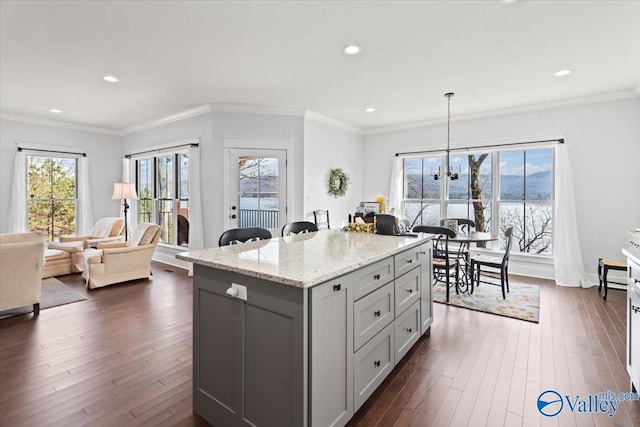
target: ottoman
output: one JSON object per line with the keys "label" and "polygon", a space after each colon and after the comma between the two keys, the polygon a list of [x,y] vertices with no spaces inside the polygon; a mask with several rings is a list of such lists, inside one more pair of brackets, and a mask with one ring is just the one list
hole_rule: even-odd
{"label": "ottoman", "polygon": [[82,253],[84,249],[84,241],[71,241],[67,242],[51,242],[47,245],[48,249],[57,250],[65,252],[71,255],[71,272],[75,273],[78,272],[82,272],[84,264],[84,259]]}
{"label": "ottoman", "polygon": [[45,261],[43,265],[42,278],[46,278],[60,275],[64,275],[72,273],[72,264],[71,255],[69,252],[53,249],[45,249],[44,255]]}

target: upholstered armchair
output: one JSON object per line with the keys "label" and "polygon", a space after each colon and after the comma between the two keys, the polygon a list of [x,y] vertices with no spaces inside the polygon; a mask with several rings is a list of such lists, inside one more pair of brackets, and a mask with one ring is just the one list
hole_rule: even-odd
{"label": "upholstered armchair", "polygon": [[149,277],[151,273],[151,259],[158,242],[163,234],[160,226],[150,223],[139,224],[128,242],[106,242],[97,244],[97,249],[89,248],[84,250],[83,254],[84,260],[84,267],[83,276],[89,289],[101,287],[116,283]]}
{"label": "upholstered armchair", "polygon": [[124,240],[124,219],[117,217],[106,217],[98,220],[91,231],[89,235],[81,236],[61,236],[58,242],[52,242],[48,244],[48,249],[63,251],[71,254],[71,260],[72,272],[79,272],[83,270],[83,250],[90,247],[95,247],[99,243]]}
{"label": "upholstered armchair", "polygon": [[[77,242],[82,242],[84,248],[90,247],[102,242],[124,240],[124,219],[119,217],[106,217],[98,220],[89,234],[85,236],[72,236],[66,237],[62,236],[58,239],[60,243]],[[48,247],[53,248],[51,243]],[[53,249],[61,249],[57,247]]]}
{"label": "upholstered armchair", "polygon": [[24,233],[4,234],[0,235],[0,311],[29,305],[33,305],[34,315],[38,315],[41,295],[41,278],[44,255],[44,234],[36,232]]}

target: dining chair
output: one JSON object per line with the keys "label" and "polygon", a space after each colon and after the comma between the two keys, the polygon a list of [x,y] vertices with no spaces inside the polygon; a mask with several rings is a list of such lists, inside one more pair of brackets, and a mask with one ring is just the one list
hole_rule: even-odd
{"label": "dining chair", "polygon": [[[513,226],[506,228],[505,235],[505,251],[502,258],[484,255],[479,254],[471,258],[471,294],[474,289],[474,284],[484,283],[499,286],[495,283],[480,279],[483,273],[488,277],[497,278],[499,273],[499,276],[503,299],[506,299],[505,286],[506,284],[506,292],[509,292],[508,265],[513,236]],[[483,272],[482,268],[489,269]]]}
{"label": "dining chair", "polygon": [[290,234],[294,234],[314,232],[318,232],[318,227],[314,223],[307,221],[298,221],[285,224],[281,233],[282,237],[289,236]]}
{"label": "dining chair", "polygon": [[315,210],[313,212],[315,225],[320,229],[327,228],[325,229],[330,229],[329,212],[328,210]]}
{"label": "dining chair", "polygon": [[472,227],[474,230],[476,226],[474,221],[466,218],[445,218],[441,219],[440,224],[442,227],[447,222],[445,221],[450,221],[452,220],[457,221],[459,231],[467,233],[471,231]]}
{"label": "dining chair", "polygon": [[218,244],[220,246],[225,246],[250,241],[265,240],[273,238],[269,230],[259,227],[248,227],[246,228],[236,228],[227,230],[220,236]]}
{"label": "dining chair", "polygon": [[460,262],[457,257],[450,256],[449,247],[449,239],[455,237],[456,233],[452,230],[446,227],[428,226],[415,226],[412,230],[413,232],[433,234],[436,235],[433,240],[433,269],[434,287],[437,282],[442,282],[446,284],[446,301],[449,301],[451,282],[451,277],[452,271],[455,281],[454,283],[456,294],[459,294],[459,272]]}

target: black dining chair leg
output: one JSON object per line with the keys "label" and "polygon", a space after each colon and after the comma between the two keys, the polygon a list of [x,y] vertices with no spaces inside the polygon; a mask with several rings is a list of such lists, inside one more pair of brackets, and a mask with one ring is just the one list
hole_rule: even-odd
{"label": "black dining chair leg", "polygon": [[602,264],[603,266],[602,258],[599,258],[597,272],[598,272],[599,282],[599,286],[598,291],[600,294],[602,286],[603,282],[602,277]]}
{"label": "black dining chair leg", "polygon": [[449,302],[450,298],[450,288],[449,290],[450,284],[450,277],[448,272],[446,272],[446,277],[445,281],[446,289],[446,301]]}
{"label": "black dining chair leg", "polygon": [[500,276],[501,287],[503,298],[504,299],[506,299],[505,288],[505,277],[503,273],[503,271],[501,271],[501,278]]}
{"label": "black dining chair leg", "polygon": [[507,265],[504,270],[505,281],[506,283],[507,292],[510,292],[509,284],[508,267]]}

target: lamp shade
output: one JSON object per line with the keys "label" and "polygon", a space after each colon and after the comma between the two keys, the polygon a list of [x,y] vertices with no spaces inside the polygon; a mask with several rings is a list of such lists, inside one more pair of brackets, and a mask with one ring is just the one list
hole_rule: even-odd
{"label": "lamp shade", "polygon": [[122,200],[127,199],[139,199],[136,192],[135,183],[114,183],[112,199],[118,199]]}

